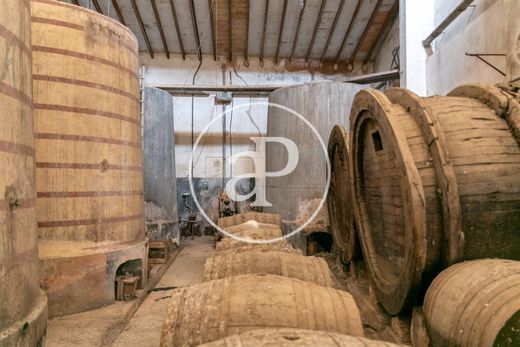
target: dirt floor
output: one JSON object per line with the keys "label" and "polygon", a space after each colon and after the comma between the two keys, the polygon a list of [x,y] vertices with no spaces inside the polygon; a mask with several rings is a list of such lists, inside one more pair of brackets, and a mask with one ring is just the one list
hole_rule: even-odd
{"label": "dirt floor", "polygon": [[205,236],[186,240],[184,248],[157,285],[140,307],[129,322],[123,331],[115,341],[114,346],[122,347],[133,346],[145,347],[152,346],[154,347],[159,346],[162,321],[167,307],[168,300],[174,288],[188,286],[202,282],[202,272],[205,261],[208,257],[212,256],[214,252],[214,237]]}
{"label": "dirt floor", "polygon": [[[129,346],[154,347],[159,345],[162,322],[169,298],[175,288],[192,285],[202,282],[202,272],[205,260],[214,254],[214,238],[209,236],[184,239],[184,248],[175,255],[174,261],[162,270],[163,275],[155,286],[148,291],[139,293],[139,298],[132,301],[118,302],[106,307],[77,314],[55,318],[49,321],[47,333],[47,347],[77,346],[81,347],[102,346],[111,346],[124,347]],[[353,263],[349,266],[344,266],[337,261],[335,256],[329,253],[321,253],[316,255],[325,258],[337,278],[354,297],[361,312],[365,334],[368,338],[383,340],[405,344],[409,344],[409,317],[391,317],[377,304],[371,292],[367,274],[362,262]]]}
{"label": "dirt floor", "polygon": [[410,324],[411,320],[409,315],[397,316],[390,316],[377,301],[371,290],[370,285],[369,276],[365,267],[363,261],[352,262],[349,266],[340,263],[336,256],[329,253],[321,253],[317,255],[324,257],[329,264],[329,266],[336,277],[344,287],[355,299],[361,314],[365,336],[371,339],[387,341],[399,344],[410,345]]}
{"label": "dirt floor", "polygon": [[[68,347],[73,346],[82,347],[105,346],[129,346],[136,345],[140,347],[159,346],[160,331],[167,299],[175,287],[187,286],[202,282],[202,271],[205,260],[214,253],[214,238],[207,236],[184,240],[184,247],[176,257],[155,287],[141,303],[138,298],[132,301],[119,301],[111,305],[98,309],[52,319],[48,322],[46,347]],[[141,292],[138,294],[144,298],[146,293]]]}

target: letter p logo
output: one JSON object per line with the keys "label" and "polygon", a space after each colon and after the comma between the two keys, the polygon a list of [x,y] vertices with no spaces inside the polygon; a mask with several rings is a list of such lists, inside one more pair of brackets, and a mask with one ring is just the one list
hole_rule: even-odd
{"label": "letter p logo", "polygon": [[[256,206],[269,207],[273,205],[266,200],[266,177],[278,177],[290,174],[297,166],[299,158],[299,152],[297,146],[292,140],[281,137],[249,137],[256,145],[256,151],[247,151],[235,154],[230,157],[231,163],[234,164],[238,158],[248,157],[253,160],[255,170],[254,174],[250,173],[236,176],[231,178],[226,185],[225,190],[229,197],[236,201],[245,201],[256,193],[255,201],[251,203],[251,206],[258,207]],[[286,148],[288,155],[288,160],[286,166],[281,170],[274,172],[266,172],[266,142],[276,142],[281,144]],[[239,180],[246,178],[252,178],[255,177],[255,187],[250,193],[243,195],[239,194],[236,190],[236,185]]]}

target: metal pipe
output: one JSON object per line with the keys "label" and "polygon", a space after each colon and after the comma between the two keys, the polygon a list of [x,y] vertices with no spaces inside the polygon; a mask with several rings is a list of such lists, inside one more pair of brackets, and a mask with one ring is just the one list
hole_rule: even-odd
{"label": "metal pipe", "polygon": [[[235,95],[267,95],[277,89],[295,85],[154,85],[153,87],[161,89],[166,91],[173,95],[206,95],[212,92],[231,92]],[[369,83],[380,82],[397,79],[399,78],[400,74],[399,70],[396,69],[387,71],[356,76],[350,78],[342,81],[348,83],[367,84]]]}
{"label": "metal pipe", "polygon": [[430,48],[432,43],[438,36],[442,34],[447,27],[463,12],[466,10],[473,1],[474,0],[464,0],[440,23],[432,32],[422,43],[425,48]]}

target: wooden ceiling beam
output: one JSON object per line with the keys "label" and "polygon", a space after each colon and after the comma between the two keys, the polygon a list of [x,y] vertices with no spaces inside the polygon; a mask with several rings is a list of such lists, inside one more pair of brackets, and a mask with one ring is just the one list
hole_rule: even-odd
{"label": "wooden ceiling beam", "polygon": [[264,16],[263,27],[262,36],[260,57],[259,58],[261,63],[263,63],[264,54],[265,44],[266,30],[267,26],[267,22],[269,7],[269,0],[266,0],[265,3],[265,9]]}
{"label": "wooden ceiling beam", "polygon": [[365,28],[354,50],[349,59],[350,62],[353,62],[359,52],[359,50],[361,46],[366,38],[368,32],[373,24],[373,22],[382,4],[383,0],[378,0],[373,10]]}
{"label": "wooden ceiling beam", "polygon": [[358,0],[357,4],[355,9],[348,27],[343,38],[339,49],[336,55],[335,59],[336,65],[339,61],[339,59],[342,52],[344,48],[346,41],[352,30],[353,26],[354,23],[356,19],[360,9],[363,3],[363,0]]}
{"label": "wooden ceiling beam", "polygon": [[324,57],[327,51],[336,28],[339,18],[344,6],[345,2],[345,0],[341,0],[337,10],[330,30],[324,47],[320,57],[320,63],[323,62]]}
{"label": "wooden ceiling beam", "polygon": [[316,37],[322,17],[324,9],[326,5],[326,0],[321,0],[321,3],[319,12],[314,28],[313,34],[305,57],[305,61],[308,62],[309,59],[313,48]]}
{"label": "wooden ceiling beam", "polygon": [[212,44],[213,58],[216,62],[217,56],[216,43],[215,30],[214,15],[213,4],[215,0],[208,0],[208,7],[210,19],[210,25]]}
{"label": "wooden ceiling beam", "polygon": [[284,25],[286,14],[287,8],[287,4],[288,4],[287,0],[284,0],[283,9],[282,13],[281,22],[279,30],[278,40],[276,52],[275,57],[275,63],[278,63],[279,58],[279,54]]}
{"label": "wooden ceiling beam", "polygon": [[99,0],[94,0],[92,1],[95,8],[98,13],[103,14],[102,8],[101,7],[98,1]]}
{"label": "wooden ceiling beam", "polygon": [[179,25],[176,9],[173,0],[169,0],[170,4],[170,8],[171,10],[175,28],[176,32],[177,39],[179,43],[179,46],[183,60],[185,60],[186,56],[186,55],[182,38]]}
{"label": "wooden ceiling beam", "polygon": [[194,35],[196,43],[198,60],[202,62],[202,54],[199,34],[197,21],[196,17],[196,13],[194,8],[194,4],[193,0],[189,0],[189,4],[192,23]]}
{"label": "wooden ceiling beam", "polygon": [[295,36],[292,47],[291,52],[289,59],[289,61],[292,61],[294,54],[296,46],[299,36],[300,28],[302,20],[303,15],[305,10],[306,4],[306,2],[303,2],[303,8],[300,9],[300,11],[297,24]]}
{"label": "wooden ceiling beam", "polygon": [[232,0],[229,0],[227,1],[228,5],[228,17],[229,37],[229,61],[232,62],[233,60],[233,52],[232,33]]}
{"label": "wooden ceiling beam", "polygon": [[131,0],[131,2],[133,9],[135,15],[137,19],[142,33],[150,55],[153,60],[154,57],[154,53],[148,36],[143,21],[136,3],[135,0]]}
{"label": "wooden ceiling beam", "polygon": [[111,0],[113,6],[118,17],[118,18],[121,23],[122,24],[126,26],[126,23],[123,16],[119,6],[117,2],[117,0]]}
{"label": "wooden ceiling beam", "polygon": [[150,0],[154,14],[155,18],[158,28],[165,53],[167,57],[167,59],[170,59],[170,54],[167,43],[165,35],[163,29],[161,21],[157,7],[155,0]]}
{"label": "wooden ceiling beam", "polygon": [[249,0],[248,3],[247,17],[246,34],[246,40],[244,56],[246,63],[248,62],[249,44],[249,36],[250,20],[251,0]]}
{"label": "wooden ceiling beam", "polygon": [[363,64],[367,64],[371,57],[375,49],[378,45],[381,40],[382,40],[382,36],[386,33],[388,29],[395,19],[398,14],[399,8],[399,0],[396,0],[393,5],[386,18],[378,33],[376,38],[373,43],[363,61]]}

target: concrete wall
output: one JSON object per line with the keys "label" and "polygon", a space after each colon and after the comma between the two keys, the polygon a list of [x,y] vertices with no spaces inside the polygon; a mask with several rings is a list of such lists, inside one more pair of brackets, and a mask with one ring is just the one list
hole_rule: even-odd
{"label": "concrete wall", "polygon": [[[215,92],[206,96],[202,95],[173,96],[173,114],[175,126],[175,147],[178,205],[180,218],[187,218],[188,210],[183,204],[182,193],[189,193],[188,176],[190,159],[192,151],[192,133],[194,142],[202,131],[211,121],[215,120],[205,135],[201,137],[199,146],[195,150],[193,165],[194,181],[197,197],[208,214],[216,219],[218,211],[217,195],[222,189],[222,176],[224,172],[227,178],[234,175],[252,172],[254,168],[250,159],[240,159],[232,166],[229,160],[223,160],[223,148],[226,157],[236,153],[254,149],[254,144],[249,138],[253,136],[265,136],[267,132],[267,105],[253,105],[249,108],[249,103],[261,103],[267,101],[267,96],[234,96],[232,104],[227,106],[215,105]],[[144,68],[145,85],[151,86],[192,85],[292,85],[315,81],[342,81],[348,77],[342,73],[324,74],[308,68],[274,64],[271,60],[265,60],[262,65],[256,58],[250,58],[247,67],[240,58],[233,65],[219,60],[215,62],[211,56],[204,56],[202,64],[197,72],[199,63],[196,57],[187,56],[185,61],[175,55],[169,60],[159,54],[154,60],[143,54],[139,57]],[[252,184],[249,179],[238,184],[238,192],[248,192]],[[216,119],[227,110],[225,127],[221,119]],[[357,65],[353,73],[358,74],[362,72]],[[240,208],[247,209],[247,203],[243,203]],[[223,140],[223,128],[227,134]]]}
{"label": "concrete wall", "polygon": [[165,210],[171,220],[177,220],[176,181],[175,172],[175,153],[174,149],[175,143],[173,111],[173,101],[171,95],[164,91],[154,88],[146,87],[144,93],[144,134],[143,138],[144,144],[144,199],[148,202],[152,202]]}
{"label": "concrete wall", "polygon": [[[401,75],[400,86],[408,89],[422,96],[427,96],[427,87],[426,64],[427,55],[422,42],[434,29],[434,0],[400,0],[399,23],[400,21],[400,55]],[[452,0],[448,0],[453,3],[458,3],[458,1]]]}
{"label": "concrete wall", "polygon": [[[270,108],[268,119],[268,136],[278,136],[290,139],[297,145],[299,153],[299,159],[296,169],[288,175],[280,177],[267,177],[267,200],[274,205],[269,210],[280,212],[285,220],[295,220],[305,222],[316,209],[323,192],[326,182],[326,156],[318,139],[307,125],[295,116],[282,109]],[[335,124],[342,124],[348,131],[350,111],[354,96],[363,87],[359,85],[343,83],[311,83],[301,86],[296,86],[280,89],[270,94],[269,101],[283,105],[299,113],[313,125],[327,146],[331,130]],[[267,145],[267,168],[270,173],[285,168],[288,158],[287,151],[281,144]],[[324,213],[322,224],[327,224],[327,214]]]}
{"label": "concrete wall", "polygon": [[386,71],[391,69],[392,65],[393,54],[392,51],[400,45],[399,18],[396,18],[389,28],[388,32],[385,37],[377,55],[374,64],[374,69],[376,72],[381,71]]}
{"label": "concrete wall", "polygon": [[[428,94],[445,94],[460,84],[476,82],[495,83],[503,82],[520,77],[520,1],[514,0],[474,0],[474,7],[470,7],[457,18],[434,43],[434,54],[428,58],[426,68],[428,84],[427,90]],[[453,9],[459,1],[445,0],[435,0],[435,24],[440,23]],[[484,57],[506,73],[506,78],[475,57],[465,56],[465,53],[505,53],[508,57]]]}

